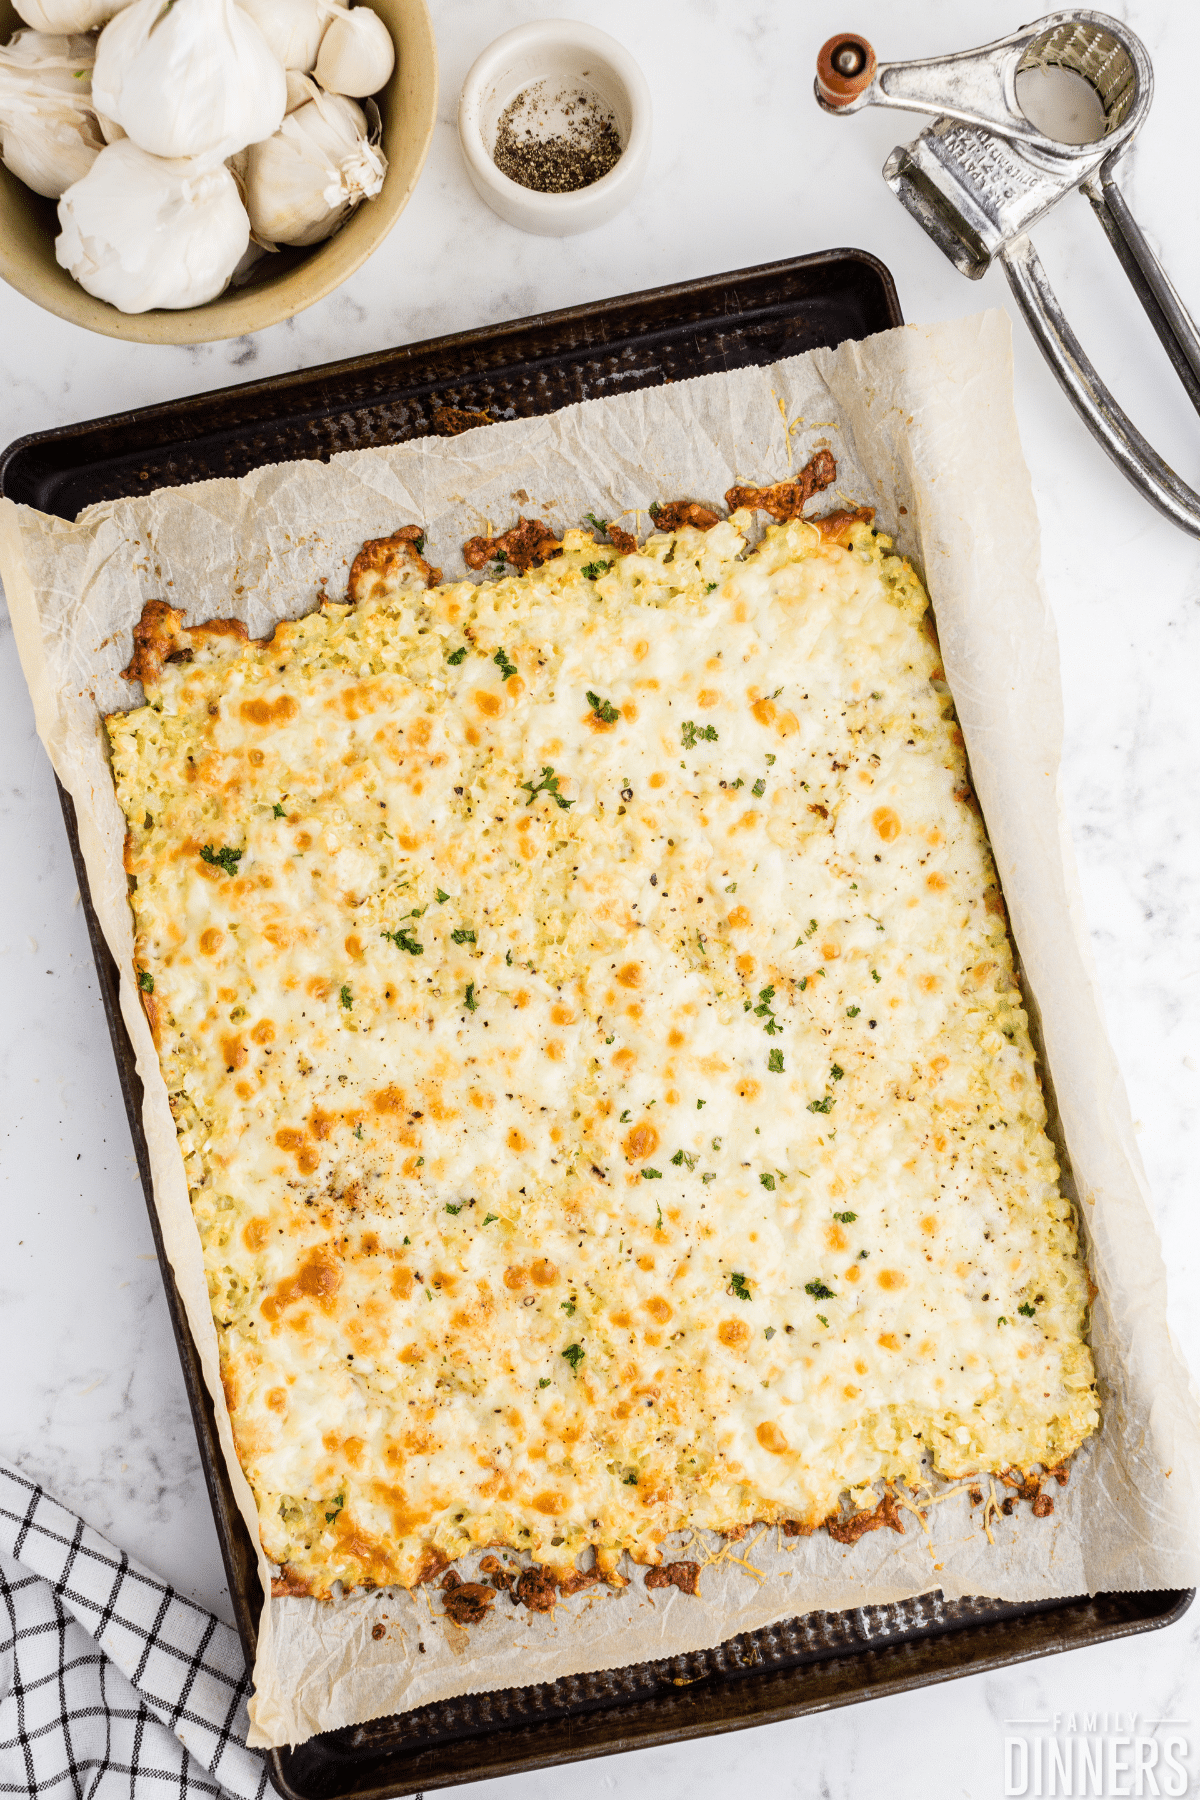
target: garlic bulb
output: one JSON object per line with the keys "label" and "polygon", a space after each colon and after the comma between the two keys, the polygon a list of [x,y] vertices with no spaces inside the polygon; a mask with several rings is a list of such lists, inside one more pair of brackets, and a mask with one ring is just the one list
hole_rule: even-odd
{"label": "garlic bulb", "polygon": [[349,9],[338,7],[322,38],[315,68],[316,78],[327,92],[359,98],[375,94],[387,83],[395,65],[395,51],[390,34],[382,19],[369,7],[361,5]]}
{"label": "garlic bulb", "polygon": [[246,161],[246,202],[255,235],[272,243],[305,246],[319,242],[331,235],[363,198],[372,197],[381,190],[388,163],[380,150],[369,143],[364,113],[352,100],[323,92],[307,76],[288,74],[289,110],[279,130],[270,138],[249,148]]}
{"label": "garlic bulb", "polygon": [[220,158],[274,133],[283,116],[287,97],[284,70],[252,19],[232,0],[134,0],[100,34],[92,86],[95,108],[122,127],[140,148],[165,158],[210,155]]}
{"label": "garlic bulb", "polygon": [[0,159],[25,184],[39,194],[55,199],[87,173],[105,143],[91,105],[91,71],[95,45],[91,36],[46,34],[35,30],[18,31],[0,51]]}
{"label": "garlic bulb", "polygon": [[232,175],[225,166],[205,167],[187,159],[163,159],[151,156],[127,137],[101,150],[87,175],[64,193],[58,207],[61,233],[56,242],[56,259],[88,292],[131,314],[159,307],[175,309],[200,305],[222,293],[249,244],[249,221]]}
{"label": "garlic bulb", "polygon": [[286,70],[310,71],[315,67],[319,47],[333,10],[331,0],[238,0],[243,8],[257,24],[267,44]]}
{"label": "garlic bulb", "polygon": [[40,32],[51,34],[77,34],[91,31],[102,25],[131,0],[19,0],[19,4],[14,0],[16,10],[25,23]]}

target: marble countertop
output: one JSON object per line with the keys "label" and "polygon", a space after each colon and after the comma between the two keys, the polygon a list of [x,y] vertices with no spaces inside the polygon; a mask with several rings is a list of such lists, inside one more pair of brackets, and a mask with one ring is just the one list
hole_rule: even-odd
{"label": "marble countertop", "polygon": [[[251,339],[183,349],[128,345],[80,332],[0,288],[0,444],[31,431],[507,318],[849,243],[890,265],[907,319],[924,321],[1009,303],[998,273],[969,288],[891,197],[878,172],[888,151],[920,122],[872,111],[850,121],[822,116],[810,95],[814,51],[838,18],[761,0],[561,0],[558,10],[602,25],[638,56],[654,92],[655,144],[645,188],[629,210],[606,228],[563,243],[520,235],[487,212],[467,182],[454,128],[458,90],[471,60],[498,32],[539,13],[535,0],[430,0],[441,51],[442,93],[432,151],[415,197],[382,248],[341,290],[294,320]],[[3,1096],[2,1310],[6,1376],[0,1454],[43,1480],[59,1498],[180,1587],[228,1617],[228,1598],[58,806],[5,617],[0,628],[0,1092]],[[1016,403],[1041,515],[1044,571],[1060,634],[1067,723],[1063,780],[1111,1034],[1132,1098],[1170,1276],[1172,1325],[1193,1369],[1200,1369],[1200,1228],[1194,1171],[1200,1156],[1200,814],[1194,801],[1200,754],[1200,561],[1196,545],[1138,498],[1084,431],[1016,320]],[[1200,1606],[1170,1630],[806,1720],[577,1766],[568,1778],[579,1800],[615,1793],[716,1797],[751,1781],[783,1793],[992,1796],[1005,1792],[1005,1721],[1108,1714],[1110,1732],[1161,1732],[1144,1721],[1183,1720],[1191,1792],[1200,1787]],[[1085,203],[1072,197],[1035,233],[1052,281],[1086,346],[1134,419],[1187,481],[1200,479],[1196,419]],[[1189,55],[1200,54],[1200,11],[1159,0],[1108,0],[1145,40],[1156,66],[1156,105],[1122,176],[1126,195],[1193,310],[1200,311],[1200,232],[1196,232]],[[887,57],[933,55],[1014,30],[1025,10],[989,0],[964,8],[949,0],[857,0],[852,22]],[[507,1800],[557,1794],[563,1778],[552,1772],[486,1785]]]}

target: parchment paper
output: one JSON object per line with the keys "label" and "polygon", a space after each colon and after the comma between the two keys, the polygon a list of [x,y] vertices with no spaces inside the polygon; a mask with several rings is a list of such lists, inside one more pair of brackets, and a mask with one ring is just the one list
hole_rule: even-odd
{"label": "parchment paper", "polygon": [[363,540],[416,520],[427,525],[427,556],[460,577],[462,540],[525,511],[563,529],[590,510],[630,527],[652,500],[688,496],[719,504],[731,483],[778,480],[826,443],[838,459],[837,498],[878,507],[878,521],[923,568],[1031,999],[1039,1015],[1097,1297],[1092,1332],[1103,1403],[1102,1431],[1080,1452],[1052,1519],[997,1518],[990,1545],[961,1490],[931,1508],[927,1528],[909,1512],[903,1537],[881,1530],[848,1549],[823,1535],[785,1543],[773,1527],[704,1570],[701,1599],[645,1589],[638,1573],[622,1596],[587,1591],[541,1617],[501,1600],[470,1634],[441,1616],[437,1595],[378,1592],[324,1604],[294,1598],[266,1603],[255,1666],[254,1743],[276,1744],[459,1693],[527,1683],[708,1646],[793,1613],[890,1601],[934,1588],[1022,1600],[1088,1591],[1188,1586],[1200,1581],[1195,1521],[1200,1491],[1200,1407],[1165,1321],[1165,1276],[1123,1086],[1104,1026],[1058,785],[1062,714],[1055,630],[1040,580],[1038,521],[1013,414],[1009,321],[997,312],[931,328],[907,327],[832,351],[571,407],[551,416],[312,463],[295,463],[88,509],[73,526],[6,501],[0,514],[0,563],[42,739],[76,806],[95,906],[122,973],[122,1005],[145,1087],[145,1124],[163,1233],[210,1386],[235,1492],[256,1543],[254,1504],[233,1450],[200,1254],[164,1082],[131,977],[132,924],[121,857],[123,829],[108,770],[100,717],[139,698],[119,676],[145,599],[160,596],[186,608],[188,622],[235,613],[257,634],[344,589],[347,567]]}

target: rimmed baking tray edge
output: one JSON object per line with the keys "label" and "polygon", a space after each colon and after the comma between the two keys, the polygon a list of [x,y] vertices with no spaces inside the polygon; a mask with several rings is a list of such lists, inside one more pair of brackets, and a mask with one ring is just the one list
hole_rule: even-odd
{"label": "rimmed baking tray edge", "polygon": [[[1161,1590],[1137,1595],[1106,1595],[1008,1609],[1003,1618],[936,1625],[885,1646],[812,1657],[798,1664],[748,1672],[759,1659],[753,1648],[736,1675],[711,1673],[688,1680],[667,1676],[676,1692],[607,1706],[600,1704],[489,1734],[494,1753],[482,1763],[463,1759],[483,1742],[473,1731],[411,1754],[350,1748],[331,1756],[331,1764],[387,1774],[382,1785],[295,1785],[302,1768],[329,1733],[296,1750],[271,1752],[272,1783],[289,1800],[326,1800],[350,1794],[369,1800],[419,1787],[426,1790],[782,1720],[1170,1625],[1186,1612],[1195,1590]],[[233,395],[287,398],[336,380],[340,370],[355,378],[390,356],[467,358],[505,339],[586,325],[600,311],[610,320],[639,306],[676,299],[684,309],[737,283],[852,260],[878,281],[888,324],[902,323],[893,283],[885,266],[860,251],[837,251],[715,277],[447,337],[406,349],[203,395],[19,439],[0,458],[0,494],[31,456],[87,441],[89,434],[163,424],[184,409],[198,423],[206,409]],[[239,1631],[249,1661],[253,1658],[262,1599],[254,1551],[233,1497],[217,1440],[212,1404],[161,1237],[141,1119],[141,1085],[119,1008],[117,970],[92,908],[72,801],[60,785],[59,793],[142,1182]],[[567,1742],[536,1746],[524,1741],[554,1731]],[[159,440],[141,447],[168,453],[182,439]],[[289,413],[285,405],[279,417],[303,428],[306,412]],[[495,375],[521,366],[519,359],[486,372]],[[594,345],[610,352],[618,338]]]}

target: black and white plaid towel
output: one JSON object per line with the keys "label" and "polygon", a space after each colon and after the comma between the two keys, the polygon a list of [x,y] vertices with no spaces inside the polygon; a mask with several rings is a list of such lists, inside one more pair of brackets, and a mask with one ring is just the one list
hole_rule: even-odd
{"label": "black and white plaid towel", "polygon": [[239,1641],[231,1629],[146,1571],[16,1471],[0,1463],[0,1793],[85,1800],[156,1800],[168,1790],[180,1799],[261,1800],[268,1784],[265,1758],[245,1745],[249,1682]]}

